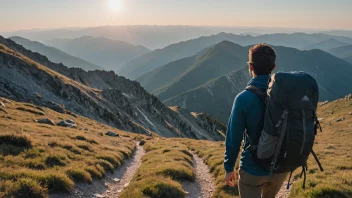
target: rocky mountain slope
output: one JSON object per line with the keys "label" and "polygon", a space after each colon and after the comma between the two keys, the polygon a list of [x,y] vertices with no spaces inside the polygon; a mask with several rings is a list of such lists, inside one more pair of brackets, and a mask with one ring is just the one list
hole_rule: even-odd
{"label": "rocky mountain slope", "polygon": [[[348,74],[352,73],[352,65],[338,58],[320,50],[302,51],[291,48],[275,46],[274,48],[277,54],[277,71],[305,71],[311,74],[318,82],[320,90],[320,101],[331,100],[343,97],[352,90],[352,85],[348,82],[352,82],[352,77]],[[177,105],[192,111],[199,111],[207,113],[226,124],[234,98],[239,92],[243,90],[250,79],[247,66],[240,66],[243,68],[235,70],[239,67],[234,64],[234,71],[215,78],[200,86],[195,87],[185,86],[184,89],[188,88],[187,92],[180,92],[172,97],[167,99],[163,98],[165,104],[172,106]],[[221,66],[226,64],[212,64],[213,68],[219,70]],[[249,47],[243,47],[246,51]],[[168,89],[173,90],[173,86]],[[197,74],[201,76],[202,72]],[[230,62],[226,63],[230,66]],[[188,82],[189,86],[192,83]],[[247,57],[246,55],[243,59]]]}
{"label": "rocky mountain slope", "polygon": [[45,41],[45,44],[55,47],[68,53],[81,58],[95,64],[100,65],[107,70],[111,70],[118,71],[120,65],[130,60],[145,54],[150,51],[150,50],[143,46],[135,45],[122,41],[109,39],[104,37],[97,37],[85,36],[80,38],[70,39],[60,39]]}
{"label": "rocky mountain slope", "polygon": [[123,65],[121,71],[118,73],[131,79],[135,79],[161,66],[173,61],[195,55],[206,48],[225,40],[236,43],[240,45],[245,46],[260,43],[265,43],[282,46],[291,47],[302,49],[306,46],[318,43],[333,38],[341,42],[352,44],[352,38],[347,37],[333,36],[325,34],[307,34],[303,33],[283,34],[269,34],[257,36],[240,35],[225,33],[219,33],[218,35],[206,36],[195,39],[193,39],[170,45],[162,49],[155,50],[130,61]]}
{"label": "rocky mountain slope", "polygon": [[103,68],[97,65],[91,63],[87,61],[81,59],[77,57],[72,56],[69,54],[53,47],[47,46],[41,43],[36,41],[32,41],[21,37],[10,37],[10,39],[14,41],[18,44],[23,46],[25,48],[43,55],[47,57],[51,61],[55,63],[62,63],[67,66],[70,67],[80,68],[87,71],[90,70],[102,70]]}
{"label": "rocky mountain slope", "polygon": [[189,137],[203,139],[222,140],[225,127],[216,121],[207,119],[201,116],[194,116],[185,110],[181,111],[175,111],[167,107],[155,97],[143,89],[138,82],[128,80],[123,77],[117,76],[114,72],[96,71],[85,72],[84,70],[75,68],[68,68],[64,65],[51,62],[44,56],[30,51],[17,44],[11,40],[0,37],[1,48],[0,55],[0,96],[10,98],[19,101],[30,102],[56,110],[60,112],[70,111],[96,120],[124,130],[145,134],[149,134],[153,131],[162,136],[169,137]]}

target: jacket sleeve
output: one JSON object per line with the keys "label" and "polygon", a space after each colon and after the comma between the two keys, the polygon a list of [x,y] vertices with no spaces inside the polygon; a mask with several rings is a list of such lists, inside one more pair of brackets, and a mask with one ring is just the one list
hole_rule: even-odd
{"label": "jacket sleeve", "polygon": [[243,99],[242,101],[240,95],[239,95],[235,98],[231,114],[228,122],[228,126],[226,136],[225,146],[224,167],[226,172],[228,173],[233,171],[240,149],[244,131],[245,129],[245,114],[243,110]]}

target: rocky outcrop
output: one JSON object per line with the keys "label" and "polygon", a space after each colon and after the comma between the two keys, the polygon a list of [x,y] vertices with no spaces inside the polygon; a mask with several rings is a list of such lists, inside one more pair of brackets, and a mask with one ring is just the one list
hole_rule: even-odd
{"label": "rocky outcrop", "polygon": [[218,140],[223,139],[224,127],[215,124],[211,120],[193,116],[188,112],[179,113],[172,110],[167,107],[157,98],[146,91],[135,81],[131,81],[112,72],[100,71],[91,71],[87,72],[81,69],[75,68],[68,68],[61,64],[56,64],[51,62],[44,56],[26,49],[10,40],[0,37],[0,96],[19,101],[28,102],[38,105],[47,107],[61,113],[79,114],[116,127],[120,129],[149,135],[155,132],[164,137],[190,137],[198,139],[203,139]]}

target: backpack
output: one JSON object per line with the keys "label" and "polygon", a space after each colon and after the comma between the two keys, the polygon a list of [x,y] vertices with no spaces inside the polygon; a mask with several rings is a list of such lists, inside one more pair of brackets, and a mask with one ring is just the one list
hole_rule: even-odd
{"label": "backpack", "polygon": [[288,181],[287,188],[288,190],[292,172],[302,166],[301,178],[304,173],[303,189],[305,187],[307,164],[307,159],[311,153],[318,164],[321,171],[324,171],[316,155],[313,150],[313,145],[318,128],[321,129],[316,113],[318,102],[319,93],[318,86],[314,78],[305,72],[279,72],[271,76],[268,84],[267,91],[259,89],[253,86],[249,86],[245,89],[250,91],[260,98],[266,106],[264,117],[264,126],[259,138],[252,142],[247,133],[245,133],[252,149],[252,156],[255,162],[262,168],[270,171],[269,179],[273,173],[286,173],[290,172],[290,176]]}

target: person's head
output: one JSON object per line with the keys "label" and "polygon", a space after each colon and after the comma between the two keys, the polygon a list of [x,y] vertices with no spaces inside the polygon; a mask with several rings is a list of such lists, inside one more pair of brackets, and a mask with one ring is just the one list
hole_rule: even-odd
{"label": "person's head", "polygon": [[253,77],[260,75],[266,75],[270,74],[274,70],[276,66],[275,62],[276,58],[276,54],[273,48],[270,46],[266,44],[258,44],[249,49],[249,55],[249,63],[248,61],[250,75]]}

